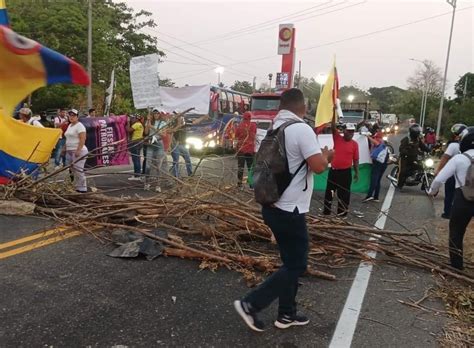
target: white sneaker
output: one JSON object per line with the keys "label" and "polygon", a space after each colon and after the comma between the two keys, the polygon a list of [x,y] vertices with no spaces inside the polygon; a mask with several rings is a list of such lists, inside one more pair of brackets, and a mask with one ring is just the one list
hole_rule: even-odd
{"label": "white sneaker", "polygon": [[127,179],[130,181],[139,181],[142,179],[139,177],[132,176]]}
{"label": "white sneaker", "polygon": [[56,166],[54,168],[55,172],[56,171],[62,168],[62,166],[60,165]]}
{"label": "white sneaker", "polygon": [[156,192],[161,193],[161,187],[157,186],[155,189]]}

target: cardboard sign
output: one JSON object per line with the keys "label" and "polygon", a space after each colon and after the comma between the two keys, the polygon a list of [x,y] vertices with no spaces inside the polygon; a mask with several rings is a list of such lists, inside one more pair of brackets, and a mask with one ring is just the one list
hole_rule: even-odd
{"label": "cardboard sign", "polygon": [[151,54],[132,58],[130,62],[130,76],[134,105],[136,109],[143,109],[145,108],[159,106],[161,103],[159,92],[159,83],[158,68],[159,58],[158,54]]}

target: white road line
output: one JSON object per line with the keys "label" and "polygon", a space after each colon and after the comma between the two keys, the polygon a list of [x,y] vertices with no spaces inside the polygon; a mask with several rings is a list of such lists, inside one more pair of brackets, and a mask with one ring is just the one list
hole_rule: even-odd
{"label": "white road line", "polygon": [[[344,306],[331,341],[329,347],[332,348],[349,348],[351,345],[364,299],[367,289],[373,266],[371,262],[361,262],[358,269]],[[383,203],[381,211],[374,226],[380,229],[384,228],[389,210],[394,196],[395,187],[391,184]],[[376,251],[370,251],[365,254],[373,259],[376,255]],[[371,237],[370,240],[377,240],[380,236]]]}

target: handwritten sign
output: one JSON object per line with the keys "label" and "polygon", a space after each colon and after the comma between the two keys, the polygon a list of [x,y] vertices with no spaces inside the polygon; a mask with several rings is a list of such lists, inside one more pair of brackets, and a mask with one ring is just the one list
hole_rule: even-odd
{"label": "handwritten sign", "polygon": [[152,54],[132,58],[130,62],[130,77],[135,108],[140,109],[157,106],[161,104],[159,92],[159,87],[158,66],[159,58],[158,54]]}

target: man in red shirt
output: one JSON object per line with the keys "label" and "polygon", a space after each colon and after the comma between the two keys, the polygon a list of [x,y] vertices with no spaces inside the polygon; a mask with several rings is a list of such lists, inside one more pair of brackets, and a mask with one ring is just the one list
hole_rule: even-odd
{"label": "man in red shirt", "polygon": [[251,122],[251,113],[246,111],[243,115],[243,120],[238,126],[235,131],[235,136],[237,140],[237,148],[238,170],[237,176],[238,180],[238,187],[242,187],[243,174],[244,170],[245,162],[247,165],[247,170],[250,171],[251,165],[252,167],[255,151],[255,147],[256,131],[257,129],[256,124]]}
{"label": "man in red shirt", "polygon": [[347,216],[350,199],[350,193],[352,178],[351,168],[354,167],[354,181],[358,182],[359,172],[358,164],[359,160],[359,153],[358,144],[353,139],[355,128],[354,124],[348,123],[344,125],[344,131],[342,137],[339,133],[336,127],[336,122],[334,117],[331,124],[334,146],[334,155],[328,175],[327,185],[324,202],[324,215],[330,215],[331,211],[332,200],[335,194],[337,194],[338,200],[338,204],[337,215],[341,217]]}

